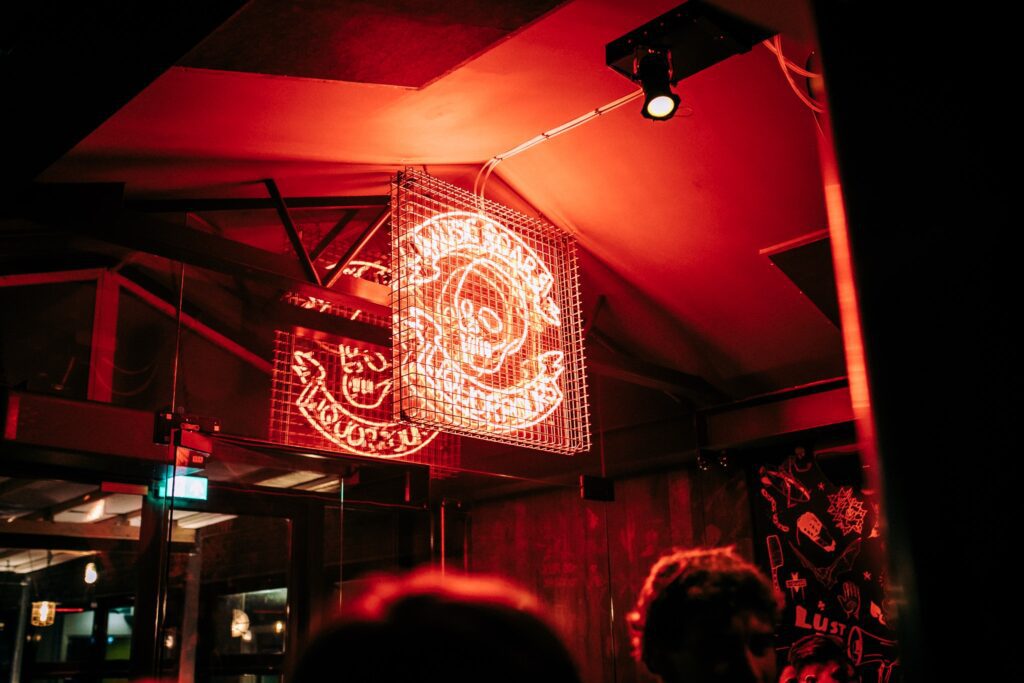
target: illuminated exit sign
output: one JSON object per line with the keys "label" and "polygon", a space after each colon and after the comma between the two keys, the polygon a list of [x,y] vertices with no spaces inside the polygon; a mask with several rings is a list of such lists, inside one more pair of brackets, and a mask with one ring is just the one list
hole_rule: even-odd
{"label": "illuminated exit sign", "polygon": [[197,500],[208,500],[208,482],[207,478],[183,475],[177,475],[159,484],[158,495],[162,497]]}

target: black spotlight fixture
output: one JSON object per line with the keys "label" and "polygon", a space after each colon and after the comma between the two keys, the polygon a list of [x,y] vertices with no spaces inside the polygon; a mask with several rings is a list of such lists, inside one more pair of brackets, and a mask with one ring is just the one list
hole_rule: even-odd
{"label": "black spotlight fixture", "polygon": [[644,92],[644,100],[641,113],[645,118],[664,121],[672,118],[676,112],[680,103],[680,98],[671,89],[672,77],[671,56],[667,49],[640,47],[637,51],[634,63],[634,80],[640,83]]}
{"label": "black spotlight fixture", "polygon": [[678,110],[679,98],[671,91],[671,86],[734,55],[747,52],[755,45],[772,35],[771,31],[728,13],[711,4],[715,0],[688,0],[681,5],[621,36],[606,45],[606,64],[621,75],[642,85],[645,97],[642,116],[654,120],[668,120]]}

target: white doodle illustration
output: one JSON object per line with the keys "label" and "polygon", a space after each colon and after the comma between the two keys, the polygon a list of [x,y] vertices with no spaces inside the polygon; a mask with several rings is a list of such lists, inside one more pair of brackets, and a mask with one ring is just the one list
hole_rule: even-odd
{"label": "white doodle illustration", "polygon": [[844,536],[853,533],[862,534],[863,526],[867,511],[861,501],[855,497],[851,487],[841,487],[837,493],[828,495],[829,504],[828,512],[832,517],[834,522]]}
{"label": "white doodle illustration", "polygon": [[770,503],[772,510],[772,514],[771,518],[774,525],[782,532],[787,533],[790,531],[790,527],[782,523],[779,518],[777,508],[777,502],[765,488],[760,489],[762,497],[764,497]]}
{"label": "white doodle illustration", "polygon": [[837,597],[840,606],[848,618],[853,618],[859,613],[861,597],[860,590],[858,586],[853,582],[848,580],[843,582],[842,587],[842,591]]}
{"label": "white doodle illustration", "polygon": [[836,543],[828,529],[813,512],[807,511],[798,518],[796,523],[798,531],[804,535],[816,544],[823,550],[827,552],[833,552],[836,547]]}
{"label": "white doodle illustration", "polygon": [[798,504],[807,503],[811,496],[810,490],[799,481],[790,473],[786,471],[761,467],[760,472],[760,481],[763,486],[774,490],[785,497],[787,508],[792,508]]}
{"label": "white doodle illustration", "polygon": [[802,597],[805,589],[807,585],[807,581],[799,576],[798,572],[793,572],[790,579],[785,582],[786,587],[790,592],[791,596],[795,599],[798,594]]}
{"label": "white doodle illustration", "polygon": [[818,581],[828,589],[832,588],[838,580],[840,574],[851,570],[861,548],[861,539],[858,538],[843,550],[833,563],[827,567],[821,568],[814,565],[792,542],[788,542],[790,548],[804,566],[810,571]]}
{"label": "white doodle illustration", "polygon": [[881,607],[872,601],[869,604],[869,611],[871,616],[879,621],[880,624],[884,626],[888,626],[884,612]]}
{"label": "white doodle illustration", "polygon": [[778,578],[778,570],[784,565],[784,559],[780,540],[779,536],[774,534],[767,537],[767,548],[771,571],[772,582],[775,589],[781,591]]}

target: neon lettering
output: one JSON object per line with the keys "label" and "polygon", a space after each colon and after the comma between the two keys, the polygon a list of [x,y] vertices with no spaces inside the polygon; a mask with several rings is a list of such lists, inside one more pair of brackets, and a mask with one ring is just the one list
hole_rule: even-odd
{"label": "neon lettering", "polygon": [[554,277],[538,255],[515,234],[486,215],[466,212],[449,212],[436,215],[411,229],[399,242],[398,286],[414,288],[413,304],[403,307],[395,336],[414,350],[398,368],[403,388],[425,412],[443,415],[443,422],[469,423],[482,432],[509,432],[525,430],[547,419],[561,404],[564,397],[559,381],[564,369],[564,353],[544,338],[546,331],[561,327],[561,312],[551,295]]}
{"label": "neon lettering", "polygon": [[[390,399],[393,385],[391,360],[382,352],[344,343],[335,345],[316,342],[321,351],[310,349],[293,351],[291,359],[291,371],[303,387],[293,404],[313,429],[332,443],[349,452],[383,458],[404,457],[422,450],[436,438],[438,433],[379,416],[386,400]],[[390,270],[381,264],[354,260],[343,270],[346,274],[383,282],[390,281]],[[327,372],[317,354],[336,354],[342,373],[336,383],[328,380]],[[299,302],[302,307],[323,312],[337,312],[331,303],[319,297],[310,297]],[[360,316],[360,311],[349,312],[350,320]]]}

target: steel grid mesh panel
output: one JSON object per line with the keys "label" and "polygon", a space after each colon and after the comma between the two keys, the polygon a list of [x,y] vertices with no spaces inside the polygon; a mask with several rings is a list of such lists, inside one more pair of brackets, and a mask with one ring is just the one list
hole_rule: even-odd
{"label": "steel grid mesh panel", "polygon": [[[275,340],[270,419],[270,439],[281,443],[383,458],[394,458],[432,465],[431,476],[441,476],[459,466],[458,440],[423,426],[404,424],[393,419],[391,353],[387,348],[326,333],[295,329],[276,331]],[[318,300],[289,294],[285,300],[295,305],[349,318],[359,317],[359,313]],[[366,263],[353,262],[350,274],[361,276]],[[370,274],[381,269],[374,263]]]}
{"label": "steel grid mesh panel", "polygon": [[396,417],[449,432],[566,454],[590,449],[589,417],[586,396],[578,272],[574,239],[543,220],[532,218],[420,172],[408,171],[398,174],[392,184],[392,246],[393,361],[396,393]]}
{"label": "steel grid mesh panel", "polygon": [[[364,247],[358,254],[358,258],[350,262],[343,270],[343,274],[368,280],[375,283],[387,286],[391,281],[390,262],[390,245],[382,229],[377,237]],[[324,299],[290,294],[285,298],[295,305],[338,316],[391,328],[391,319],[335,304]],[[347,250],[351,243],[358,235],[343,233],[327,246],[317,259],[317,266],[325,280],[331,270]],[[302,236],[305,245],[310,249],[323,238],[328,231],[330,224],[318,224],[303,227]]]}

